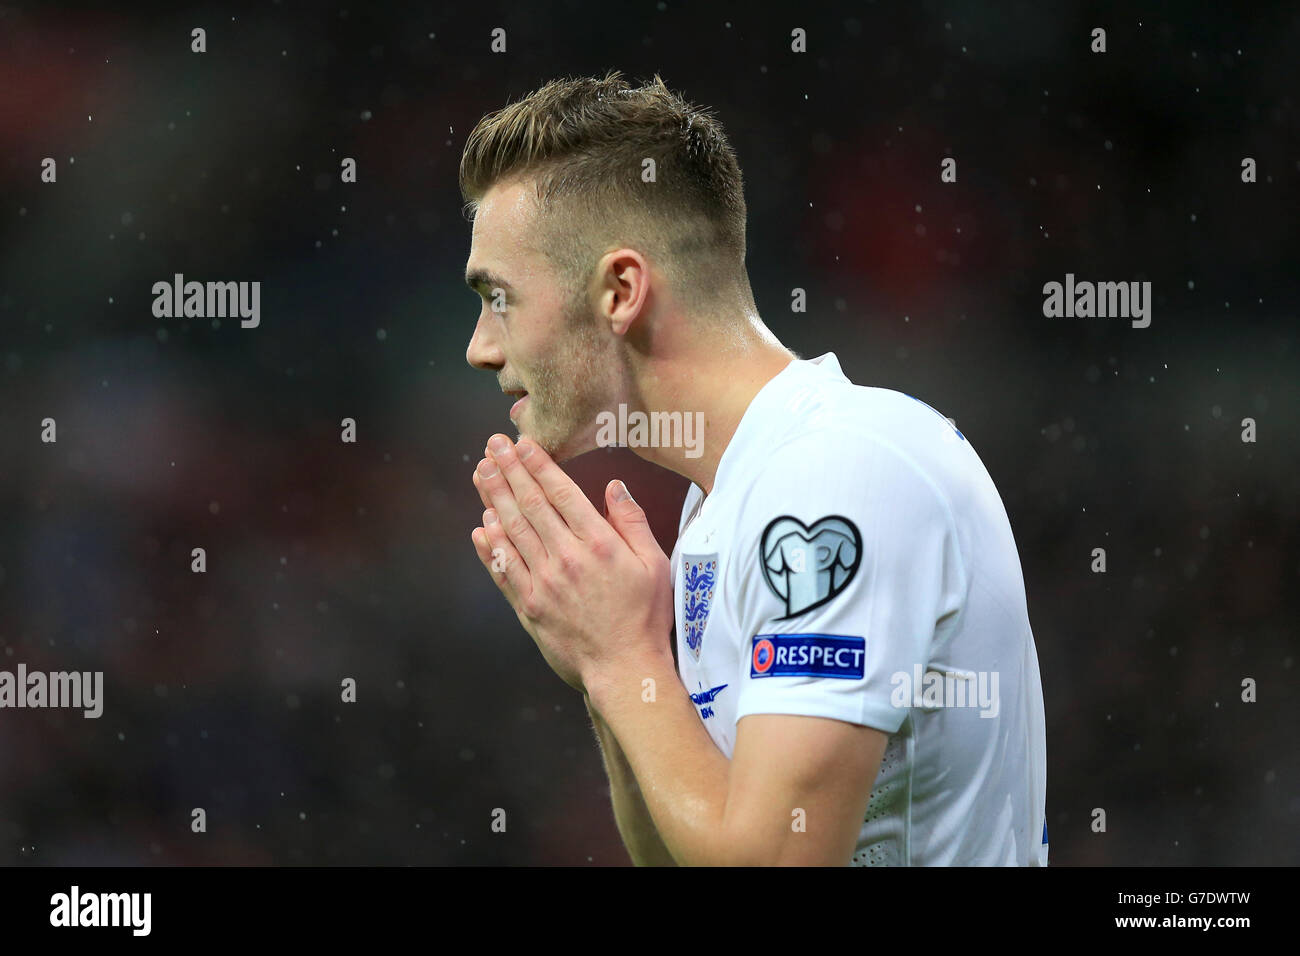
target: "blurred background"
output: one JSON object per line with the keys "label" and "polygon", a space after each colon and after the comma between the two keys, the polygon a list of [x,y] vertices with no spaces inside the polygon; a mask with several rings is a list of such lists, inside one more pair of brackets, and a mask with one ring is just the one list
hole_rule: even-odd
{"label": "blurred background", "polygon": [[[653,76],[718,115],[746,173],[751,281],[766,324],[805,358],[834,350],[851,380],[912,393],[957,421],[998,484],[1019,543],[1048,717],[1048,809],[1052,865],[1295,864],[1300,841],[1296,355],[1300,157],[1294,63],[1300,16],[1295,4],[1228,5],[867,3],[835,8],[639,3],[309,5],[289,2],[108,10],[46,4],[0,4],[0,669],[104,671],[104,716],[64,710],[0,710],[0,864],[626,864],[583,702],[551,673],[478,562],[469,537],[483,510],[469,478],[491,433],[509,430],[509,398],[464,359],[480,300],[462,284],[470,240],[455,177],[465,138],[480,117],[559,75]],[[590,495],[624,477],[670,551],[686,483],[620,449],[578,458],[569,469]],[[1045,319],[1042,285],[1076,278],[1153,283],[1151,327],[1117,319]],[[152,316],[153,282],[261,281],[261,324]],[[940,159],[958,159],[958,183],[940,183]],[[507,30],[507,54],[489,52],[492,28]],[[357,183],[339,182],[342,158],[357,159]],[[207,549],[207,573],[190,572],[191,548]],[[342,418],[357,420],[357,444],[339,441]],[[807,289],[808,312],[791,313],[791,289]],[[1094,26],[1107,29],[1107,53],[1090,53]],[[790,52],[793,28],[807,30],[808,53]],[[190,832],[193,808],[206,809],[208,833]],[[57,444],[40,441],[43,418],[57,420]],[[207,53],[190,52],[193,28],[207,30]],[[43,158],[57,160],[57,183],[40,182]],[[490,831],[494,807],[508,811],[507,833]],[[345,677],[357,680],[357,703],[339,701]],[[1241,702],[1245,677],[1258,681],[1258,703]],[[1256,160],[1258,182],[1241,182],[1242,158]],[[1089,570],[1096,547],[1107,549],[1107,573]],[[1242,442],[1242,419],[1255,419],[1258,441]],[[1108,812],[1105,834],[1089,827],[1096,807]]]}

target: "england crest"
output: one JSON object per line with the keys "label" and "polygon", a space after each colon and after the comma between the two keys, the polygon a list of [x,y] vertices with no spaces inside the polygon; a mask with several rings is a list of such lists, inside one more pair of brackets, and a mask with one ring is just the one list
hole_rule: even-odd
{"label": "england crest", "polygon": [[717,554],[699,556],[683,555],[683,616],[686,644],[697,663],[700,657],[704,632],[716,589],[718,562]]}
{"label": "england crest", "polygon": [[856,574],[861,562],[861,535],[853,522],[843,516],[831,515],[822,518],[809,526],[790,516],[782,516],[772,521],[765,529],[760,544],[760,561],[764,578],[771,591],[785,603],[786,613],[783,619],[791,618],[826,603],[842,591]]}

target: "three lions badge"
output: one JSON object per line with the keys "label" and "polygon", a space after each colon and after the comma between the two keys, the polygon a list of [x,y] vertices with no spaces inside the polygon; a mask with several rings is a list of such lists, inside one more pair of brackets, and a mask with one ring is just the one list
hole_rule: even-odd
{"label": "three lions badge", "polygon": [[716,589],[718,566],[718,554],[700,556],[683,555],[683,573],[684,601],[683,614],[686,644],[694,659],[699,662],[704,632]]}

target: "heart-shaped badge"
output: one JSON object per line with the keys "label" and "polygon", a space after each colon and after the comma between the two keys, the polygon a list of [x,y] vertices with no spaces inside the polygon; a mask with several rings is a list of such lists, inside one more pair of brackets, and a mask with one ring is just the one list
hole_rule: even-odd
{"label": "heart-shaped badge", "polygon": [[786,613],[782,619],[794,617],[829,601],[842,591],[854,577],[861,563],[861,536],[855,524],[844,516],[832,515],[821,518],[810,526],[791,516],[777,517],[765,528],[760,543],[760,559],[765,580],[772,592],[785,602]]}

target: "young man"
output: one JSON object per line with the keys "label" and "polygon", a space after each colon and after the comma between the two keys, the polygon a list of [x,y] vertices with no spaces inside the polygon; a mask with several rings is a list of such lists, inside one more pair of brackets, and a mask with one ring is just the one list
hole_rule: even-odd
{"label": "young man", "polygon": [[[484,298],[466,358],[518,399],[509,413],[520,439],[493,435],[472,478],[487,509],[472,536],[477,554],[556,673],[584,695],[602,747],[619,830],[635,862],[673,864],[1046,865],[1045,736],[1041,687],[1018,555],[1001,498],[971,445],[948,420],[909,395],[850,384],[833,354],[800,361],[767,330],[757,313],[745,268],[745,207],[740,169],[718,123],[655,82],[634,90],[616,72],[602,79],[558,80],[483,120],[468,139],[460,170],[461,191],[475,215],[466,282]],[[667,427],[635,452],[692,480],[671,561],[658,547],[642,511],[619,480],[607,486],[604,517],[556,464],[600,445],[610,415],[702,423],[702,444]]]}

